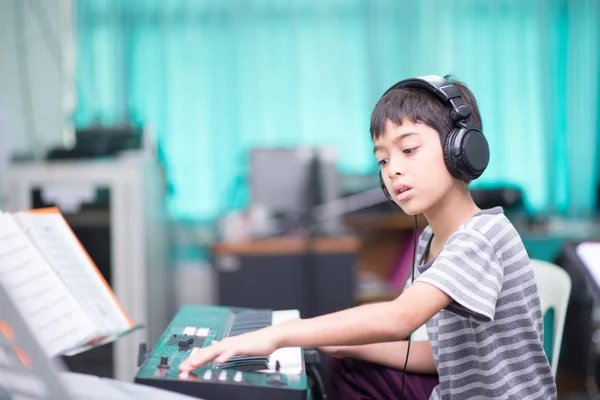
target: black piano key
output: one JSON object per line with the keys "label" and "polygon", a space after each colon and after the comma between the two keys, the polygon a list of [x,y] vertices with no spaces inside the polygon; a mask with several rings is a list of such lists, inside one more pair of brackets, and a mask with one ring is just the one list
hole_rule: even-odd
{"label": "black piano key", "polygon": [[[267,327],[271,325],[271,310],[250,310],[236,313],[228,336],[234,336],[254,331]],[[228,368],[247,371],[252,370],[260,370],[268,368],[269,361],[268,357],[262,357],[240,355],[232,357],[228,362],[219,365],[220,368]]]}

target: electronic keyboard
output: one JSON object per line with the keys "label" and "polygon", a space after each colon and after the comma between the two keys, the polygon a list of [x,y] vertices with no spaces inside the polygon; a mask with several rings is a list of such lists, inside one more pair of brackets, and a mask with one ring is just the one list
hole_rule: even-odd
{"label": "electronic keyboard", "polygon": [[303,348],[280,348],[267,357],[257,357],[237,356],[220,366],[214,361],[188,374],[180,375],[179,364],[200,348],[209,345],[212,341],[253,331],[300,317],[298,310],[277,311],[216,306],[198,306],[186,305],[179,310],[155,346],[147,356],[141,355],[140,366],[134,382],[173,391],[209,400],[220,399],[277,400],[281,399],[306,400],[309,395],[308,382],[304,360]]}

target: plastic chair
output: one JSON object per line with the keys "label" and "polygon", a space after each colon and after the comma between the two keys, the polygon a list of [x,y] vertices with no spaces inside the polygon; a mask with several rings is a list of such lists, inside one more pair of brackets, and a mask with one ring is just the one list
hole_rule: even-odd
{"label": "plastic chair", "polygon": [[532,259],[532,265],[535,279],[538,290],[544,322],[544,348],[549,359],[554,377],[556,376],[568,303],[572,286],[570,277],[566,271],[557,265],[542,260]]}
{"label": "plastic chair", "polygon": [[[541,308],[544,319],[544,348],[551,365],[553,376],[556,377],[564,326],[571,289],[571,279],[567,272],[559,266],[542,260],[532,259],[532,267],[539,295]],[[425,325],[423,325],[414,332],[411,337],[413,341],[427,341],[428,337]]]}
{"label": "plastic chair", "polygon": [[427,334],[426,325],[423,325],[411,334],[411,340],[416,341],[428,341],[428,336]]}

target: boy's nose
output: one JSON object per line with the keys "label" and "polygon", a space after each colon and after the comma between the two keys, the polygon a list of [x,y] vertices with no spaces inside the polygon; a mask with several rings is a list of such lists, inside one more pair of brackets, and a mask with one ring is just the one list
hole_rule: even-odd
{"label": "boy's nose", "polygon": [[397,161],[390,160],[390,162],[388,170],[388,175],[390,179],[392,179],[396,176],[400,176],[404,175],[405,171],[405,169],[401,162]]}

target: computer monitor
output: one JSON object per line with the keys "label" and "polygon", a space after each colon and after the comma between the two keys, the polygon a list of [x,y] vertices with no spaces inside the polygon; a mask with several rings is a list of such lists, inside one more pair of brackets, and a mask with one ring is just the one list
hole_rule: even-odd
{"label": "computer monitor", "polygon": [[316,148],[292,147],[288,148],[256,148],[251,151],[250,170],[250,183],[251,205],[263,207],[271,215],[285,219],[297,227],[311,222],[310,214],[314,206],[330,202],[339,198],[340,190],[339,175],[336,166],[337,157],[334,149],[322,147]]}

